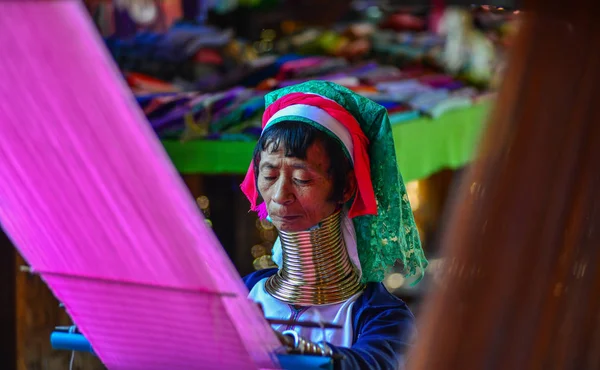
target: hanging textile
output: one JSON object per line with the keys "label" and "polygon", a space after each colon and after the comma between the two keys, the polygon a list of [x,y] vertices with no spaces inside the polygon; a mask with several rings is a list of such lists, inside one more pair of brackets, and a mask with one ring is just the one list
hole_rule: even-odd
{"label": "hanging textile", "polygon": [[46,282],[108,369],[252,369],[277,367],[271,355],[280,344],[258,308],[246,299],[248,293],[233,265],[202,217],[115,66],[81,3],[69,0],[39,2],[0,2],[0,42],[5,51],[0,63],[0,223],[33,270]]}
{"label": "hanging textile", "polygon": [[107,37],[113,36],[124,37],[130,37],[134,35],[139,31],[144,31],[163,32],[170,28],[174,23],[182,18],[183,13],[181,0],[85,0],[85,4],[95,23],[102,36]]}

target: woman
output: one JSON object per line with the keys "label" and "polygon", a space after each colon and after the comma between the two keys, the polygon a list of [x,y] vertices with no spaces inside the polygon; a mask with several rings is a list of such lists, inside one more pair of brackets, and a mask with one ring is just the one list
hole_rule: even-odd
{"label": "woman", "polygon": [[[405,303],[390,294],[381,283],[385,272],[400,258],[408,276],[422,274],[427,264],[422,250],[405,188],[398,170],[390,124],[385,108],[336,84],[320,81],[311,81],[267,94],[262,134],[255,149],[254,157],[242,186],[254,210],[271,221],[280,233],[274,247],[273,259],[279,268],[258,271],[243,279],[250,291],[249,297],[262,305],[266,317],[302,321],[313,321],[339,324],[343,329],[314,329],[281,325],[273,327],[294,351],[326,356],[334,354],[342,355],[341,368],[354,369],[394,369],[402,366],[404,354],[414,333],[414,318]],[[258,195],[265,201],[257,206]]]}

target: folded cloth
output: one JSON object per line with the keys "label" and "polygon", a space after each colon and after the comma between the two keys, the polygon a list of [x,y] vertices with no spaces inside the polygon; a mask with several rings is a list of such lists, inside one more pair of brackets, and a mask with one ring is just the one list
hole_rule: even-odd
{"label": "folded cloth", "polygon": [[449,98],[449,94],[448,90],[442,89],[436,89],[438,90],[433,90],[423,93],[417,95],[410,99],[409,104],[415,108],[422,111],[426,111],[440,102],[445,100]]}
{"label": "folded cloth", "polygon": [[476,88],[467,86],[468,87],[463,87],[455,90],[451,92],[452,97],[453,96],[459,96],[464,97],[473,98],[479,94],[479,92]]}
{"label": "folded cloth", "polygon": [[[317,79],[320,80],[332,82],[346,87],[359,86],[360,82],[359,78],[349,75],[345,73],[337,73],[331,75],[319,76]],[[306,78],[298,79],[282,81],[278,83],[277,87],[280,88],[291,86],[305,82],[316,79],[312,77],[308,77]]]}
{"label": "folded cloth", "polygon": [[377,89],[384,92],[399,92],[407,90],[411,90],[417,88],[428,88],[416,79],[402,79],[402,80],[383,82],[376,84]]}
{"label": "folded cloth", "polygon": [[472,99],[467,97],[457,96],[451,96],[446,99],[439,101],[421,109],[424,113],[434,118],[437,118],[449,111],[457,109],[461,109],[469,107],[473,105]]}
{"label": "folded cloth", "polygon": [[136,94],[151,93],[169,93],[178,92],[181,90],[174,85],[166,82],[143,74],[129,72],[125,74],[125,78],[127,82],[130,87]]}
{"label": "folded cloth", "polygon": [[364,84],[371,85],[375,85],[380,82],[393,80],[400,79],[402,75],[399,69],[393,66],[379,66],[371,70],[367,71],[359,76]]}

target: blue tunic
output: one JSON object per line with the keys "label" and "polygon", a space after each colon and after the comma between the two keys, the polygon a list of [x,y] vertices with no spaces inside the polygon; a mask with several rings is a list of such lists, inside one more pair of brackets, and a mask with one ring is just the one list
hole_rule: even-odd
{"label": "blue tunic", "polygon": [[[376,370],[383,369],[398,369],[403,367],[406,353],[410,346],[415,330],[415,319],[406,304],[400,299],[390,294],[382,283],[368,283],[363,293],[357,300],[352,309],[353,335],[353,342],[350,348],[339,347],[331,345],[333,352],[341,355],[345,358],[340,361],[340,369],[346,370],[353,369]],[[276,273],[278,269],[266,269],[254,272],[243,278],[244,282],[250,291],[260,281]]]}

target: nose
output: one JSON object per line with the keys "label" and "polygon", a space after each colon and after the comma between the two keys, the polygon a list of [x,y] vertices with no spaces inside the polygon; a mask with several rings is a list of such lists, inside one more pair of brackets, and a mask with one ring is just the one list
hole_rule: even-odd
{"label": "nose", "polygon": [[288,205],[294,201],[294,195],[291,187],[289,182],[282,175],[273,186],[273,195],[271,199],[278,204],[283,205]]}

